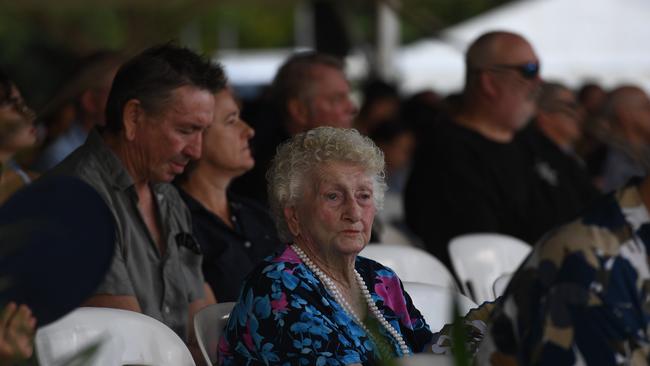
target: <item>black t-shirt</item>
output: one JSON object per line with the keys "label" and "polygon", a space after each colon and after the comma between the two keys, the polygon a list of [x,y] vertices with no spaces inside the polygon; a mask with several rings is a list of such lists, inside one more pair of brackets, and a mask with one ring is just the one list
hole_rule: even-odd
{"label": "black t-shirt", "polygon": [[206,281],[211,287],[218,302],[236,301],[239,295],[240,288],[247,274],[266,257],[273,254],[284,247],[277,236],[274,224],[268,212],[261,206],[251,200],[228,193],[229,206],[234,229],[229,227],[222,219],[208,210],[200,203],[181,189],[179,189],[181,196],[190,210],[192,217],[193,232],[201,247],[203,254],[203,273]]}
{"label": "black t-shirt", "polygon": [[446,264],[450,265],[447,249],[449,240],[458,235],[475,232],[496,232],[511,235],[530,243],[534,242],[554,224],[553,214],[545,200],[539,181],[535,175],[529,155],[515,142],[501,143],[490,140],[476,132],[461,126],[450,120],[438,122],[427,140],[415,152],[413,168],[406,187],[404,200],[407,225],[422,238],[427,249]]}
{"label": "black t-shirt", "polygon": [[537,128],[535,124],[531,123],[516,136],[516,140],[531,157],[536,175],[542,181],[541,186],[552,210],[556,225],[567,222],[576,217],[599,197],[600,193],[591,182],[585,167],[579,162],[578,158],[574,157],[563,151]]}

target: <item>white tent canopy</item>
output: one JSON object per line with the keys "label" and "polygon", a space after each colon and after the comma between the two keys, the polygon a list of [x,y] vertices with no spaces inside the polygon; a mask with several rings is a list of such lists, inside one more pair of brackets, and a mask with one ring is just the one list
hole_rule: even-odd
{"label": "white tent canopy", "polygon": [[531,42],[542,63],[542,78],[559,81],[575,87],[587,81],[594,81],[606,87],[610,87],[623,83],[634,83],[650,91],[650,53],[646,50],[650,37],[650,1],[644,0],[526,0],[508,4],[447,29],[443,34],[442,40],[426,40],[402,47],[397,56],[397,65],[403,91],[413,92],[426,88],[447,92],[461,90],[464,77],[463,54],[469,43],[483,33],[492,30],[508,30],[521,34]]}
{"label": "white tent canopy", "polygon": [[[238,50],[222,51],[215,56],[215,60],[220,62],[224,67],[229,79],[236,84],[270,84],[278,69],[287,58],[294,53],[306,51],[310,49],[302,48],[294,49],[282,49],[264,50],[242,51]],[[347,57],[346,62],[346,75],[352,79],[359,79],[364,77],[367,71],[367,64],[359,53]]]}
{"label": "white tent canopy", "polygon": [[[589,80],[608,88],[624,83],[635,83],[650,92],[650,54],[647,50],[650,39],[650,0],[521,0],[505,5],[449,28],[442,33],[441,39],[427,39],[400,47],[395,54],[396,79],[405,95],[430,88],[443,93],[458,91],[462,88],[464,77],[464,64],[463,55],[468,45],[482,33],[493,30],[506,30],[520,33],[531,42],[542,63],[542,78],[549,80],[560,81],[574,88]],[[295,49],[258,51],[221,51],[216,58],[223,63],[232,82],[239,85],[257,85],[269,83],[280,65]],[[360,52],[347,58],[347,76],[354,80],[362,78],[366,75],[368,64]]]}

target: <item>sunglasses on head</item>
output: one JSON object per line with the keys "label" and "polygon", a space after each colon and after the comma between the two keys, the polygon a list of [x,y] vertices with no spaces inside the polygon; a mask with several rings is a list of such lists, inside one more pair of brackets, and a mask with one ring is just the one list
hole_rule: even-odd
{"label": "sunglasses on head", "polygon": [[518,71],[523,78],[528,79],[534,79],[539,76],[540,68],[540,64],[535,62],[528,62],[528,63],[516,65],[512,65],[500,64],[491,66],[491,68],[498,69],[508,69]]}

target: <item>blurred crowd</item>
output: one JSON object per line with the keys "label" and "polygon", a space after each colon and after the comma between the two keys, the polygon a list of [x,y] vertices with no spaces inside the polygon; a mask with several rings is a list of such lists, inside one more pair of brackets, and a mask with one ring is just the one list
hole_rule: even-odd
{"label": "blurred crowd", "polygon": [[[607,192],[620,187],[631,177],[645,175],[645,148],[650,138],[646,92],[633,85],[624,85],[608,90],[591,81],[574,90],[554,80],[541,80],[541,64],[532,77],[526,74],[526,65],[504,58],[502,64],[514,67],[491,70],[504,79],[511,78],[530,85],[530,104],[523,112],[517,101],[491,97],[499,102],[486,101],[485,111],[467,112],[481,104],[471,100],[472,85],[468,84],[462,93],[444,96],[431,89],[408,95],[402,95],[396,84],[374,77],[351,84],[346,80],[342,62],[328,55],[310,53],[294,56],[279,70],[272,86],[265,88],[255,99],[237,100],[242,110],[242,116],[253,129],[251,143],[256,164],[253,169],[234,181],[233,190],[266,205],[265,171],[277,145],[291,135],[322,125],[354,128],[373,139],[384,150],[390,194],[401,199],[405,192],[416,192],[406,188],[417,186],[418,168],[411,174],[420,156],[427,160],[432,156],[445,160],[458,159],[448,146],[434,143],[450,123],[463,126],[464,114],[507,116],[495,124],[508,124],[507,118],[517,118],[512,127],[512,142],[484,136],[489,140],[515,147],[528,160],[519,166],[511,162],[511,173],[518,176],[518,169],[533,169],[539,178],[548,185],[568,189],[572,186],[580,188],[576,195],[592,196],[597,192]],[[11,106],[18,103],[16,109],[29,113],[30,124],[13,123],[8,115],[1,127],[3,172],[0,197],[3,201],[20,186],[52,168],[83,143],[91,129],[104,124],[106,102],[113,78],[123,59],[117,52],[101,51],[80,60],[76,74],[38,114],[31,113],[16,88],[7,76],[3,76],[5,114],[14,113]],[[407,208],[390,211],[390,220],[406,232],[417,245],[432,246],[431,240],[423,240],[415,219],[408,219],[419,214],[407,201]],[[575,214],[589,199],[582,196],[566,214],[560,216],[560,222]],[[350,97],[353,92],[359,94],[361,103],[357,107]],[[533,236],[515,235],[532,242]],[[426,165],[440,169],[432,160]],[[294,102],[288,103],[292,99],[299,100],[304,107]],[[469,76],[476,71],[468,66]],[[408,226],[401,225],[406,218]]]}
{"label": "blurred crowd", "polygon": [[[373,77],[353,84],[346,78],[344,63],[335,57],[315,52],[293,54],[278,70],[272,83],[253,100],[241,100],[219,65],[180,61],[191,57],[168,44],[128,61],[118,52],[102,51],[80,60],[77,72],[42,111],[32,111],[9,76],[0,72],[0,203],[10,199],[15,192],[42,176],[69,173],[87,181],[101,193],[116,216],[120,248],[142,246],[141,253],[124,251],[98,292],[84,304],[137,310],[162,320],[191,344],[186,318],[198,308],[217,301],[236,301],[245,276],[263,259],[283,246],[269,212],[266,175],[279,145],[294,135],[322,126],[353,128],[372,139],[384,154],[387,189],[384,207],[373,224],[370,242],[420,246],[451,267],[446,245],[455,235],[476,232],[495,232],[511,235],[533,245],[550,230],[577,217],[603,194],[620,188],[635,177],[645,177],[650,161],[650,99],[646,91],[633,84],[607,88],[590,81],[575,90],[556,80],[542,80],[543,66],[533,46],[517,34],[491,31],[473,42],[466,54],[466,80],[463,90],[447,96],[430,89],[403,96],[396,84]],[[16,318],[33,330],[35,322],[26,308],[12,305],[4,312],[17,312]],[[177,116],[184,124],[156,125],[152,120],[169,115]],[[200,268],[181,251],[187,248],[203,256]],[[207,82],[187,71],[194,67],[217,78]],[[167,272],[180,269],[188,273],[181,279]],[[360,106],[351,99],[353,91],[360,95]],[[167,241],[180,243],[177,250],[165,245]],[[32,353],[23,345],[20,355]],[[150,60],[164,60],[152,67]],[[159,182],[174,182],[161,188]]]}

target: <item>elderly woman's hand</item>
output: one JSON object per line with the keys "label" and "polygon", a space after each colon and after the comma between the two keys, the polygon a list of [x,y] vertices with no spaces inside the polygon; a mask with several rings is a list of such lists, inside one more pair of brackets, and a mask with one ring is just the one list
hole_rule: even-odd
{"label": "elderly woman's hand", "polygon": [[12,302],[7,304],[0,314],[0,365],[10,365],[17,360],[28,359],[33,354],[33,339],[36,322],[36,320],[32,315],[31,310],[25,305],[18,306]]}

